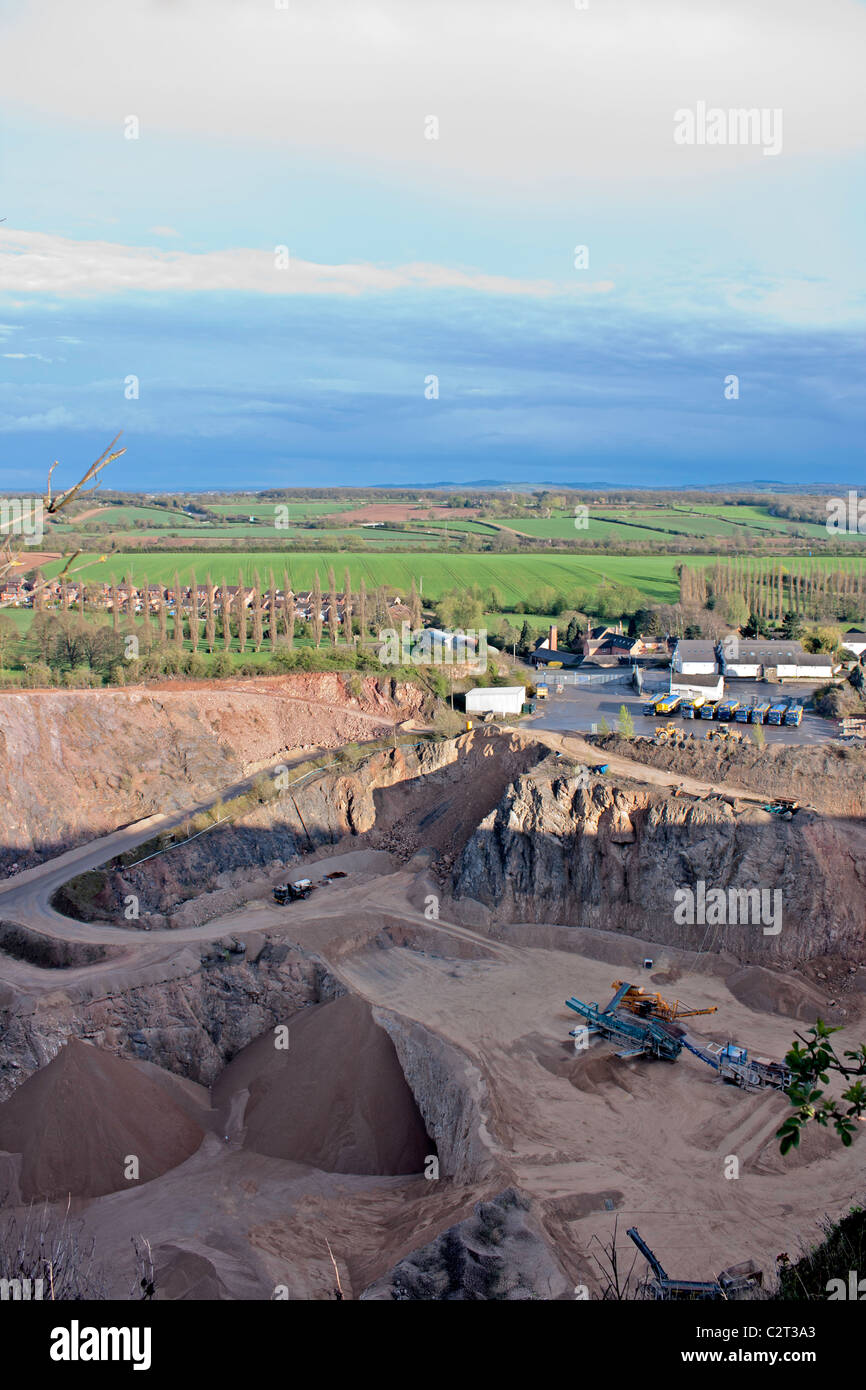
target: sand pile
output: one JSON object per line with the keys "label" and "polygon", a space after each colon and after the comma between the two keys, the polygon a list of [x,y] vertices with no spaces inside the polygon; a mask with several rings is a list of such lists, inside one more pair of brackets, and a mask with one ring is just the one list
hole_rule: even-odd
{"label": "sand pile", "polygon": [[0,1150],[22,1155],[20,1182],[22,1199],[92,1197],[124,1189],[135,1184],[124,1176],[128,1156],[135,1155],[139,1162],[139,1182],[147,1182],[185,1161],[200,1145],[204,1131],[190,1114],[186,1095],[181,1102],[171,1094],[170,1078],[156,1083],[134,1063],[72,1038],[49,1064],[27,1080],[0,1107]]}
{"label": "sand pile", "polygon": [[424,1156],[434,1151],[388,1034],[375,1024],[368,1003],[355,996],[349,995],[305,1010],[289,1023],[289,1049],[277,1050],[273,1033],[263,1034],[232,1060],[213,1089],[214,1105],[231,1106],[232,1097],[247,1088],[250,1094],[244,1111],[245,1147],[266,1155],[289,1159],[328,1171],[363,1175],[418,1173],[424,1168]]}

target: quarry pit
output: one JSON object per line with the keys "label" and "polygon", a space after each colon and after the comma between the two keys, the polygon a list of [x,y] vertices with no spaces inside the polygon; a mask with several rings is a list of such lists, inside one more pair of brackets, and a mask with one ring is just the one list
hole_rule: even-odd
{"label": "quarry pit", "polygon": [[[719,767],[654,762],[637,744],[488,726],[448,739],[412,735],[424,712],[411,694],[367,685],[358,696],[331,677],[254,693],[238,721],[235,691],[199,710],[190,691],[149,714],[182,756],[156,789],[134,763],[87,825],[57,822],[40,842],[37,805],[16,811],[20,868],[0,883],[0,1192],[7,1217],[34,1201],[71,1207],[98,1256],[108,1297],[129,1298],[135,1282],[134,1241],[144,1235],[155,1255],[157,1298],[442,1298],[571,1299],[581,1287],[600,1297],[599,1249],[630,1225],[694,1279],[750,1256],[771,1283],[778,1252],[818,1238],[818,1222],[863,1196],[859,1143],[845,1150],[828,1131],[807,1132],[798,1154],[781,1159],[775,1133],[790,1107],[783,1094],[726,1087],[695,1058],[621,1060],[603,1040],[577,1052],[566,997],[607,1000],[617,978],[718,1011],[694,1020],[693,1031],[713,1043],[736,1039],[773,1058],[819,1016],[842,1027],[839,1046],[859,1045],[866,983],[863,931],[862,758],[817,766],[827,750],[767,751],[763,793],[751,757]],[[296,707],[333,748],[368,720],[367,737],[402,727],[402,736],[351,765],[322,766],[306,783],[137,863],[137,847],[151,843],[158,794],[175,810],[204,801],[196,767],[207,765],[211,791],[306,754],[313,742],[291,741]],[[784,917],[775,935],[754,924],[677,924],[672,909],[677,888],[701,881],[728,887],[779,885]],[[788,822],[763,808],[794,780],[812,796]],[[277,906],[273,885],[304,875],[319,885],[306,901]],[[21,711],[2,720],[7,775],[20,764]],[[78,769],[54,760],[55,792],[67,806]],[[135,754],[106,716],[107,762]],[[740,1164],[736,1183],[725,1175],[730,1155]]]}

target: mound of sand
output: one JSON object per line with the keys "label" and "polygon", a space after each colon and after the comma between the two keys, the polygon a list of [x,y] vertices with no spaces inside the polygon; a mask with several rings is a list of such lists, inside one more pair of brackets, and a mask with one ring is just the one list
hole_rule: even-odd
{"label": "mound of sand", "polygon": [[20,1187],[23,1200],[97,1196],[135,1185],[123,1175],[129,1155],[139,1160],[139,1182],[147,1182],[185,1161],[200,1145],[204,1131],[189,1112],[187,1097],[182,1104],[172,1095],[170,1079],[155,1082],[134,1063],[72,1038],[49,1064],[27,1080],[0,1107],[0,1150],[21,1155]]}
{"label": "mound of sand", "polygon": [[375,1024],[369,1005],[357,996],[347,995],[304,1011],[289,1023],[289,1049],[277,1050],[273,1033],[264,1034],[247,1047],[227,1066],[213,1090],[214,1103],[231,1107],[233,1095],[249,1090],[244,1116],[246,1147],[266,1155],[288,1159],[328,1171],[364,1175],[418,1173],[424,1168],[424,1156],[434,1150],[387,1033]]}

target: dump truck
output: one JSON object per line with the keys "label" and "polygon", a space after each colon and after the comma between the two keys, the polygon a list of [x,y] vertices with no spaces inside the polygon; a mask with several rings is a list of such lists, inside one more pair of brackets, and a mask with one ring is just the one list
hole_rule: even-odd
{"label": "dump truck", "polygon": [[790,702],[785,700],[772,703],[768,711],[767,722],[772,725],[780,725],[784,723],[788,707]]}
{"label": "dump truck", "polygon": [[700,718],[706,720],[712,720],[715,716],[719,701],[710,700],[703,705],[700,711]]}
{"label": "dump truck", "polygon": [[698,695],[686,701],[682,704],[680,712],[682,717],[686,719],[692,719],[700,717],[700,711],[706,701],[706,697],[702,695]]}
{"label": "dump truck", "polygon": [[784,718],[784,724],[799,727],[802,721],[804,710],[802,704],[792,702],[786,711]]}
{"label": "dump truck", "polygon": [[739,706],[740,702],[732,697],[719,702],[716,712],[716,715],[719,720],[730,721],[734,716]]}
{"label": "dump truck", "polygon": [[655,710],[657,716],[671,716],[675,714],[682,701],[682,697],[678,695],[670,694],[665,696],[656,703]]}
{"label": "dump truck", "polygon": [[310,879],[302,879],[294,882],[275,886],[273,890],[274,901],[283,906],[288,902],[306,898],[313,891],[314,885]]}
{"label": "dump truck", "polygon": [[736,710],[734,717],[736,722],[746,723],[750,722],[752,711],[754,707],[740,704]]}
{"label": "dump truck", "polygon": [[769,701],[759,701],[752,709],[750,713],[750,722],[760,724],[766,723],[771,706]]}

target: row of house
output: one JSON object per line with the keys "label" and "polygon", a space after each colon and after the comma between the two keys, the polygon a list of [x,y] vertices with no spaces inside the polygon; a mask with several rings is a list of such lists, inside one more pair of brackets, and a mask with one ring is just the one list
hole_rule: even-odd
{"label": "row of house", "polygon": [[[118,611],[124,615],[148,613],[155,616],[163,606],[171,614],[174,610],[176,599],[174,588],[152,585],[100,584],[85,581],[87,611],[113,612],[116,596]],[[247,611],[255,606],[256,588],[233,585],[221,585],[214,588],[214,611],[218,616],[227,605],[234,614],[240,602]],[[0,605],[31,608],[34,603],[33,585],[28,580],[7,580],[0,588]],[[297,621],[311,621],[314,615],[314,599],[312,591],[291,592]],[[42,603],[47,608],[62,608],[63,589],[59,580],[53,580],[42,585]],[[386,602],[388,621],[397,625],[411,616],[409,607],[397,596]],[[66,582],[66,606],[80,606],[84,585],[77,582]],[[199,618],[204,621],[207,611],[206,587],[199,585],[196,590],[195,602]],[[182,586],[180,593],[182,610],[188,615],[193,605],[192,586]],[[283,589],[276,589],[273,596],[277,613],[285,610],[289,596]],[[346,595],[340,592],[336,596],[336,615],[339,622],[343,622],[346,611]],[[324,624],[329,621],[331,602],[326,593],[321,599],[320,617]],[[261,612],[266,616],[270,613],[271,592],[264,586],[261,593]],[[374,597],[368,595],[368,616],[372,619],[375,609]],[[353,594],[351,602],[356,617],[358,609],[358,596]]]}

